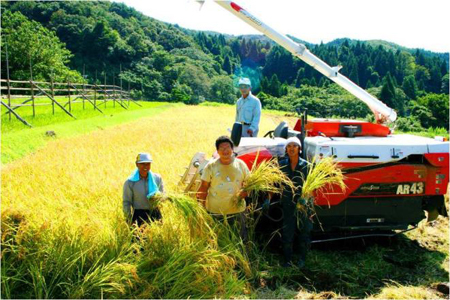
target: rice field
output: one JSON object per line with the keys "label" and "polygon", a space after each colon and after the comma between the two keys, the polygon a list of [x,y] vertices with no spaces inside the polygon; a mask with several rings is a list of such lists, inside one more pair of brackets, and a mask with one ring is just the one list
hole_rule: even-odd
{"label": "rice field", "polygon": [[[328,297],[385,298],[445,298],[432,287],[435,283],[448,280],[448,219],[440,218],[432,224],[423,224],[420,230],[401,237],[394,246],[373,245],[362,250],[338,247],[325,250],[314,249],[308,259],[306,271],[280,269],[277,254],[260,252],[256,249],[247,250],[230,228],[212,221],[194,201],[177,194],[177,182],[195,152],[213,153],[215,138],[226,133],[234,121],[234,106],[176,106],[153,115],[80,135],[47,141],[40,149],[2,166],[1,179],[2,248],[1,259],[1,298],[250,298],[324,298]],[[128,227],[122,213],[122,185],[133,169],[136,153],[146,151],[153,155],[152,171],[162,174],[169,197],[162,204],[163,222],[155,222],[142,230]],[[411,269],[402,269],[383,260],[384,255],[391,255],[403,263],[409,259],[400,249],[409,251],[418,263]],[[284,116],[266,113],[262,117],[261,134],[273,129]],[[76,126],[76,122],[67,122],[67,126]],[[416,243],[421,245],[421,249],[414,248]]]}

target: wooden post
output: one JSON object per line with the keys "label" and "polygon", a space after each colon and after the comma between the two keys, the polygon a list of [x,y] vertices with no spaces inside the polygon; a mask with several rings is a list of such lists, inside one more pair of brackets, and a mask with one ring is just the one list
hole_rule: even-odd
{"label": "wooden post", "polygon": [[128,81],[128,107],[130,104],[130,81]]}
{"label": "wooden post", "polygon": [[31,78],[30,82],[30,86],[31,94],[32,105],[33,117],[35,117],[35,104],[34,93],[33,82]]}
{"label": "wooden post", "polygon": [[113,107],[115,108],[116,95],[115,86],[115,76],[114,76],[115,74],[113,73]]}
{"label": "wooden post", "polygon": [[[51,94],[54,100],[55,97],[54,96],[54,89],[53,74],[51,77]],[[55,113],[55,104],[53,100],[52,102],[52,110],[54,116]]]}
{"label": "wooden post", "polygon": [[[85,100],[88,100],[86,101],[93,105],[94,109],[97,110],[103,114],[103,111],[102,111],[96,106],[92,100],[87,97],[85,97]],[[74,85],[70,86],[78,93],[79,89]]]}
{"label": "wooden post", "polygon": [[96,107],[97,103],[96,105],[97,94],[96,89],[97,91],[97,86],[95,82],[94,87],[94,107]]}
{"label": "wooden post", "polygon": [[120,64],[120,77],[119,75],[120,83],[120,103],[122,103],[122,94],[123,90],[122,79],[122,64]]}
{"label": "wooden post", "polygon": [[119,77],[120,81],[120,96],[119,94],[120,103],[122,103],[122,66],[120,63],[120,73]]}
{"label": "wooden post", "polygon": [[121,104],[122,102],[122,86],[120,89],[119,96],[119,100]]}
{"label": "wooden post", "polygon": [[32,105],[33,117],[35,117],[35,104],[34,93],[33,82],[32,84],[33,79],[32,68],[31,60],[31,56],[29,56],[29,60],[30,74],[30,83],[31,95]]}
{"label": "wooden post", "polygon": [[94,90],[94,106],[95,108],[97,104],[96,103],[96,95],[97,83],[96,85],[97,81],[97,69],[95,72]]}
{"label": "wooden post", "polygon": [[57,101],[53,96],[48,94],[45,90],[41,88],[36,84],[34,82],[35,87],[43,94],[52,100],[54,104],[56,104],[66,113],[75,119],[76,119],[70,112],[65,109],[63,105],[62,105],[58,102]]}
{"label": "wooden post", "polygon": [[27,121],[22,118],[9,106],[2,101],[0,100],[1,105],[5,106],[8,110],[11,113],[15,115],[17,119],[18,119],[26,125],[30,127],[32,127],[32,125],[27,122]]}
{"label": "wooden post", "polygon": [[68,100],[69,108],[69,112],[71,112],[71,94],[70,85],[70,81],[68,81]]}
{"label": "wooden post", "polygon": [[83,65],[83,86],[82,97],[83,111],[85,108],[85,83],[84,85],[85,79],[85,65]]}
{"label": "wooden post", "polygon": [[107,95],[106,88],[106,72],[105,70],[104,77],[104,107],[106,108]]}
{"label": "wooden post", "polygon": [[[10,88],[10,84],[9,67],[8,52],[7,43],[5,43],[6,51],[6,56],[7,78],[7,82],[8,100],[8,106],[11,107],[11,101]],[[12,117],[10,112],[9,115],[9,119],[11,122]]]}

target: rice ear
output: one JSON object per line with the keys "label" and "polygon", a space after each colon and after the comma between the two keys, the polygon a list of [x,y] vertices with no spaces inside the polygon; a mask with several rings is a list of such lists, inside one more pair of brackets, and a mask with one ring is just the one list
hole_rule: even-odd
{"label": "rice ear", "polygon": [[279,166],[276,160],[266,160],[256,165],[258,154],[259,156],[259,150],[258,153],[249,176],[244,183],[241,191],[247,192],[247,193],[254,202],[258,199],[256,199],[260,193],[266,193],[281,194],[284,187],[288,187],[294,189],[295,187],[291,180],[281,171]]}
{"label": "rice ear", "polygon": [[347,188],[344,182],[345,177],[342,172],[338,165],[338,162],[334,161],[332,157],[327,157],[316,163],[315,157],[308,172],[308,176],[304,182],[302,189],[302,197],[310,202],[314,207],[314,193],[318,192],[322,192],[326,189],[333,189],[334,186],[338,186],[344,193]]}

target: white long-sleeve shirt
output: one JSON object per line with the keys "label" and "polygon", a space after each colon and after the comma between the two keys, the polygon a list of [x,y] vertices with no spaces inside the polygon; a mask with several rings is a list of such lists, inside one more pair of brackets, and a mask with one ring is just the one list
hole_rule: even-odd
{"label": "white long-sleeve shirt", "polygon": [[235,121],[237,122],[250,124],[249,127],[253,132],[259,131],[259,126],[261,114],[261,101],[250,92],[249,91],[249,95],[245,98],[242,97],[238,99],[236,107],[236,116]]}

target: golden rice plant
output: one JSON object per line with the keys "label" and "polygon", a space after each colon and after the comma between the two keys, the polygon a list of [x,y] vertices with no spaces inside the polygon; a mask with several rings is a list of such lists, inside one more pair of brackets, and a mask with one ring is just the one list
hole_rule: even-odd
{"label": "golden rice plant", "polygon": [[282,172],[277,161],[275,160],[265,160],[258,164],[256,164],[259,155],[257,155],[250,174],[246,180],[244,181],[242,191],[246,192],[251,199],[255,201],[260,193],[265,193],[280,194],[284,188],[288,188],[295,189],[295,187],[291,180]]}
{"label": "golden rice plant", "polygon": [[240,262],[241,255],[236,247],[229,248],[221,247],[218,241],[218,233],[217,226],[221,225],[215,222],[203,207],[198,204],[196,200],[180,194],[165,195],[159,206],[163,217],[161,221],[151,222],[142,229],[137,231],[139,248],[138,252],[137,269],[139,288],[137,292],[137,298],[211,298],[219,296],[227,298],[242,292],[246,281],[241,279]]}
{"label": "golden rice plant", "polygon": [[323,192],[325,190],[333,189],[333,187],[338,186],[344,192],[347,188],[344,182],[344,176],[336,161],[334,161],[332,157],[327,157],[322,159],[316,163],[315,158],[309,166],[308,175],[306,179],[303,184],[301,196],[304,199],[313,207],[314,199],[314,194]]}
{"label": "golden rice plant", "polygon": [[[179,177],[196,152],[213,153],[215,139],[234,123],[234,107],[191,107],[180,106],[136,121],[70,138],[53,140],[27,157],[2,166],[1,178],[2,222],[2,265],[1,298],[189,298],[229,298],[242,297],[249,271],[249,262],[237,240],[224,227],[213,220],[194,200],[175,194]],[[162,209],[163,221],[153,222],[139,230],[127,224],[122,211],[122,188],[125,180],[135,168],[134,161],[136,154],[145,151],[153,155],[152,171],[162,175],[167,195],[154,203]],[[261,131],[271,130],[277,124],[268,118],[262,118]],[[69,122],[67,126],[81,126],[76,122]]]}

